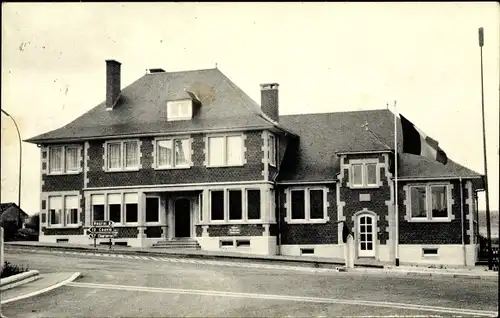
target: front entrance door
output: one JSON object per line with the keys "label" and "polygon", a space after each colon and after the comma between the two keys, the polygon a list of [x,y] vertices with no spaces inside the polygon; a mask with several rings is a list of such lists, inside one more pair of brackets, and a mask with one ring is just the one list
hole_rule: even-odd
{"label": "front entrance door", "polygon": [[363,214],[358,217],[358,257],[375,257],[374,238],[374,217],[370,215]]}
{"label": "front entrance door", "polygon": [[176,199],[174,206],[175,216],[175,237],[180,238],[191,237],[191,213],[190,200],[186,198]]}

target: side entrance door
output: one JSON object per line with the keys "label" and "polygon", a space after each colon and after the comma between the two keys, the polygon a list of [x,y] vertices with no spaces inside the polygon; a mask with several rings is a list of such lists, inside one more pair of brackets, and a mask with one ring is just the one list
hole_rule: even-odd
{"label": "side entrance door", "polygon": [[375,240],[374,233],[375,235],[374,222],[374,217],[370,215],[366,214],[362,214],[358,216],[357,222],[358,228],[357,227],[358,233],[358,257],[375,257],[375,248],[374,244]]}

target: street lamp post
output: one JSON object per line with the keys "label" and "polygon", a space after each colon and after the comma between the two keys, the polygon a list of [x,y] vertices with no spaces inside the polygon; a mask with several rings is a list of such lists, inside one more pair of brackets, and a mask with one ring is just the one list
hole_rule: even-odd
{"label": "street lamp post", "polygon": [[20,133],[18,126],[16,122],[12,116],[2,109],[1,112],[11,119],[13,122],[16,128],[18,136],[19,144],[19,170],[18,174],[19,178],[18,183],[18,208],[19,206],[17,222],[19,228],[21,225],[21,219],[20,215],[21,205],[21,183],[22,177],[21,173],[22,161],[22,143]]}
{"label": "street lamp post", "polygon": [[481,91],[482,113],[482,121],[483,143],[484,167],[485,174],[484,179],[485,194],[486,206],[486,219],[487,235],[488,257],[488,267],[491,271],[492,267],[492,255],[491,232],[491,223],[490,218],[489,199],[488,182],[487,161],[486,141],[485,126],[484,98],[483,77],[483,55],[484,35],[484,31],[482,27],[478,28],[479,38],[480,55],[481,83]]}

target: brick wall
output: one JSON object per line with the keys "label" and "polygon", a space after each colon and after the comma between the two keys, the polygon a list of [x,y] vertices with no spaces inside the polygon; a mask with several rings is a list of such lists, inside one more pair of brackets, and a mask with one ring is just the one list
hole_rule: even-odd
{"label": "brick wall", "polygon": [[285,201],[286,203],[285,188],[280,189],[280,202],[281,232],[281,244],[338,244],[338,225],[334,223],[337,221],[336,189],[334,185],[329,187],[329,191],[327,195],[327,200],[329,203],[327,214],[331,220],[326,223],[316,224],[289,224],[284,220],[286,216]]}
{"label": "brick wall", "polygon": [[83,175],[84,162],[83,158],[84,154],[84,148],[83,144],[77,144],[81,147],[80,160],[80,164],[82,172],[75,174],[51,175],[48,174],[48,152],[47,147],[41,147],[42,157],[42,165],[41,169],[42,177],[42,191],[45,192],[66,191],[70,191],[81,190],[84,185],[84,173]]}
{"label": "brick wall", "polygon": [[[264,227],[260,224],[251,224],[237,225],[226,224],[222,225],[209,225],[208,230],[209,237],[232,236],[262,236],[264,232]],[[230,233],[230,228],[234,226],[238,227],[240,231],[238,234],[234,234]]]}
{"label": "brick wall", "polygon": [[[454,202],[452,206],[452,214],[455,218],[448,222],[409,222],[405,220],[406,212],[406,206],[403,201],[407,198],[404,190],[404,186],[413,183],[407,182],[398,182],[399,194],[398,200],[400,225],[399,229],[400,237],[400,244],[462,244],[461,216],[460,197],[460,193],[459,180],[451,181],[453,186],[452,195]],[[465,201],[467,198],[467,190],[464,186],[463,191],[463,209],[466,216],[469,212],[468,206]],[[466,234],[469,227],[469,221],[465,218],[464,225],[465,244],[468,244],[469,238]]]}
{"label": "brick wall", "polygon": [[387,179],[386,175],[386,171],[390,163],[387,155],[380,154],[371,156],[363,155],[351,155],[345,156],[344,161],[345,165],[349,164],[349,161],[355,159],[378,159],[378,162],[382,164],[380,168],[380,179],[381,183],[378,188],[354,189],[349,188],[347,183],[349,180],[349,169],[340,170],[343,176],[341,181],[340,196],[340,201],[345,202],[343,209],[343,215],[346,219],[349,229],[352,229],[355,225],[354,214],[365,209],[375,213],[378,217],[377,226],[379,230],[377,237],[382,245],[386,244],[389,236],[388,221],[388,205],[385,203],[391,199],[390,191],[391,191],[390,183]]}
{"label": "brick wall", "polygon": [[90,142],[89,155],[88,187],[124,186],[137,185],[168,184],[198,183],[213,182],[246,181],[263,180],[262,172],[263,166],[262,160],[263,156],[261,132],[247,132],[244,144],[246,148],[245,156],[246,158],[246,165],[238,167],[207,168],[205,165],[205,139],[202,134],[192,135],[192,158],[193,166],[188,169],[155,170],[152,168],[153,162],[153,138],[141,138],[141,153],[140,162],[142,167],[139,171],[123,172],[103,172],[104,160],[103,156],[104,152],[103,141],[94,141]]}

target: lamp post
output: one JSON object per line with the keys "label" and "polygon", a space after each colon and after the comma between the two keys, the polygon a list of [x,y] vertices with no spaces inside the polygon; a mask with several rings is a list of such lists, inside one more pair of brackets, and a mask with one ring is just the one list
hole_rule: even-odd
{"label": "lamp post", "polygon": [[16,128],[18,136],[19,144],[19,170],[18,174],[19,178],[18,183],[18,208],[19,206],[17,222],[19,228],[21,225],[21,219],[20,215],[21,205],[21,183],[22,177],[21,173],[22,161],[22,143],[20,134],[18,126],[16,122],[12,116],[2,109],[1,112],[7,116],[7,117],[11,118]]}
{"label": "lamp post", "polygon": [[487,163],[486,139],[485,128],[484,100],[483,75],[483,50],[482,50],[484,43],[484,31],[482,27],[478,28],[479,41],[480,53],[481,87],[482,114],[482,121],[483,143],[484,169],[485,173],[484,180],[485,191],[486,209],[486,220],[487,234],[488,256],[488,267],[491,271],[492,267],[492,255],[491,232],[491,223],[490,218],[489,199],[488,182]]}

